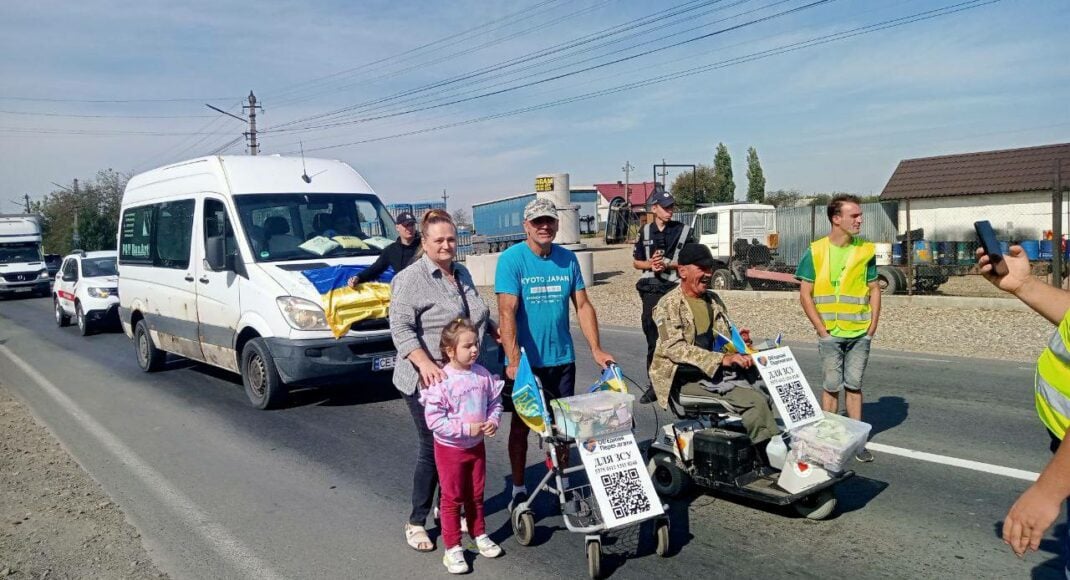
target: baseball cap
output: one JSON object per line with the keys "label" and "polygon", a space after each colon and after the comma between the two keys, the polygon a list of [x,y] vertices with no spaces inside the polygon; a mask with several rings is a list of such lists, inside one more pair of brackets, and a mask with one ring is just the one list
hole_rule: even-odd
{"label": "baseball cap", "polygon": [[654,203],[655,203],[662,207],[667,207],[675,205],[675,199],[673,195],[667,191],[662,190],[654,194]]}
{"label": "baseball cap", "polygon": [[401,212],[396,216],[395,221],[397,224],[402,225],[400,224],[414,223],[416,220],[412,213],[408,212]]}
{"label": "baseball cap", "polygon": [[557,210],[552,200],[545,198],[537,198],[527,204],[524,211],[524,221],[530,221],[542,217],[550,217],[554,219],[558,219]]}
{"label": "baseball cap", "polygon": [[696,265],[702,267],[714,267],[715,261],[710,250],[707,246],[696,243],[687,243],[681,248],[678,259],[678,264],[682,266],[685,265]]}

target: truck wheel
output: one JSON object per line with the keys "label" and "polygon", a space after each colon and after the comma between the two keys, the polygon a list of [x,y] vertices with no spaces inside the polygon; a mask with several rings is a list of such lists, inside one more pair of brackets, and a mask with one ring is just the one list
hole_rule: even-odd
{"label": "truck wheel", "polygon": [[156,348],[153,342],[146,321],[143,319],[138,321],[134,333],[134,340],[138,363],[141,369],[145,372],[154,372],[160,370],[164,365],[166,358],[166,352]]}
{"label": "truck wheel", "polygon": [[54,297],[54,302],[55,320],[58,327],[67,327],[70,323],[70,318],[63,310],[59,302],[58,298]]}
{"label": "truck wheel", "polygon": [[732,276],[730,271],[726,269],[721,269],[714,272],[711,279],[710,288],[716,291],[732,289],[733,285]]}
{"label": "truck wheel", "polygon": [[288,394],[288,390],[278,372],[273,359],[265,342],[262,338],[255,338],[248,342],[242,352],[241,373],[246,394],[253,406],[259,409],[264,410],[277,408],[285,404]]}
{"label": "truck wheel", "polygon": [[691,484],[691,478],[684,467],[672,456],[666,453],[654,453],[648,461],[648,468],[655,491],[663,497],[674,498],[681,496],[688,490]]}
{"label": "truck wheel", "polygon": [[877,280],[881,290],[881,295],[894,295],[903,288],[899,285],[899,279],[894,270],[885,266],[881,266],[876,270],[878,275]]}

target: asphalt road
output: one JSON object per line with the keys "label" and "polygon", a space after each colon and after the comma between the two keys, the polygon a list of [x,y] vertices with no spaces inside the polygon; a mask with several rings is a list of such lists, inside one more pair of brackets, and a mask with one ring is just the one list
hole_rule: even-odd
{"label": "asphalt road", "polygon": [[[161,569],[178,578],[404,578],[443,574],[440,550],[421,555],[404,546],[401,527],[407,515],[415,439],[409,415],[385,376],[363,377],[336,388],[296,393],[291,408],[264,413],[248,406],[238,376],[174,358],[165,371],[148,376],[137,367],[131,342],[117,331],[81,338],[73,328],[56,328],[47,298],[0,301],[0,380],[33,409],[75,457],[129,515]],[[838,487],[839,511],[830,521],[810,522],[785,511],[702,493],[671,503],[673,551],[668,559],[656,557],[647,526],[614,532],[602,564],[616,578],[670,577],[827,577],[846,573],[856,577],[1059,577],[1057,543],[1049,536],[1038,553],[1017,560],[998,539],[1005,510],[1029,484],[1022,479],[876,451],[874,464],[851,464],[859,475]],[[866,376],[865,418],[872,423],[875,443],[1031,472],[1040,471],[1048,459],[1047,436],[1033,412],[1030,365],[940,356],[912,356],[881,350],[878,337]],[[582,537],[567,533],[548,501],[539,511],[535,546],[522,547],[513,542],[505,508],[509,481],[504,436],[488,440],[488,527],[507,552],[498,560],[476,559],[473,573],[479,577],[587,577]],[[631,377],[641,377],[644,348],[641,334],[635,329],[605,328],[602,341]],[[812,383],[820,376],[815,344],[794,344],[792,348]],[[654,431],[654,409],[639,407],[636,439],[647,440]],[[577,331],[581,383],[593,382],[596,374]],[[535,442],[528,457],[532,480],[543,471]]]}

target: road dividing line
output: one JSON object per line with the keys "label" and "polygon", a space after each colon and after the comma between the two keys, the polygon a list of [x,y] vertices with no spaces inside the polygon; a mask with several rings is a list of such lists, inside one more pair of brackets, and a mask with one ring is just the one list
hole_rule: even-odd
{"label": "road dividing line", "polygon": [[82,409],[70,398],[39,372],[1,343],[0,351],[41,387],[44,392],[69,414],[137,477],[145,487],[158,497],[161,502],[182,519],[218,556],[250,578],[278,580],[284,578],[257,556],[222,525],[214,521],[188,497],[178,490],[160,473],[153,468],[103,426]]}
{"label": "road dividing line", "polygon": [[899,456],[967,469],[1029,481],[1036,481],[1039,476],[1039,473],[968,460],[912,450],[873,442],[866,443],[867,449]]}

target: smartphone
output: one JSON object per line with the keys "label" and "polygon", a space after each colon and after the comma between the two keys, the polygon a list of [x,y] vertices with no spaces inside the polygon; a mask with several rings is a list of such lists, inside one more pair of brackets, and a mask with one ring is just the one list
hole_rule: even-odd
{"label": "smartphone", "polygon": [[974,222],[976,234],[981,245],[985,252],[989,257],[994,270],[999,274],[1005,274],[1007,271],[1006,265],[1003,260],[1002,252],[994,230],[991,224],[988,220]]}

